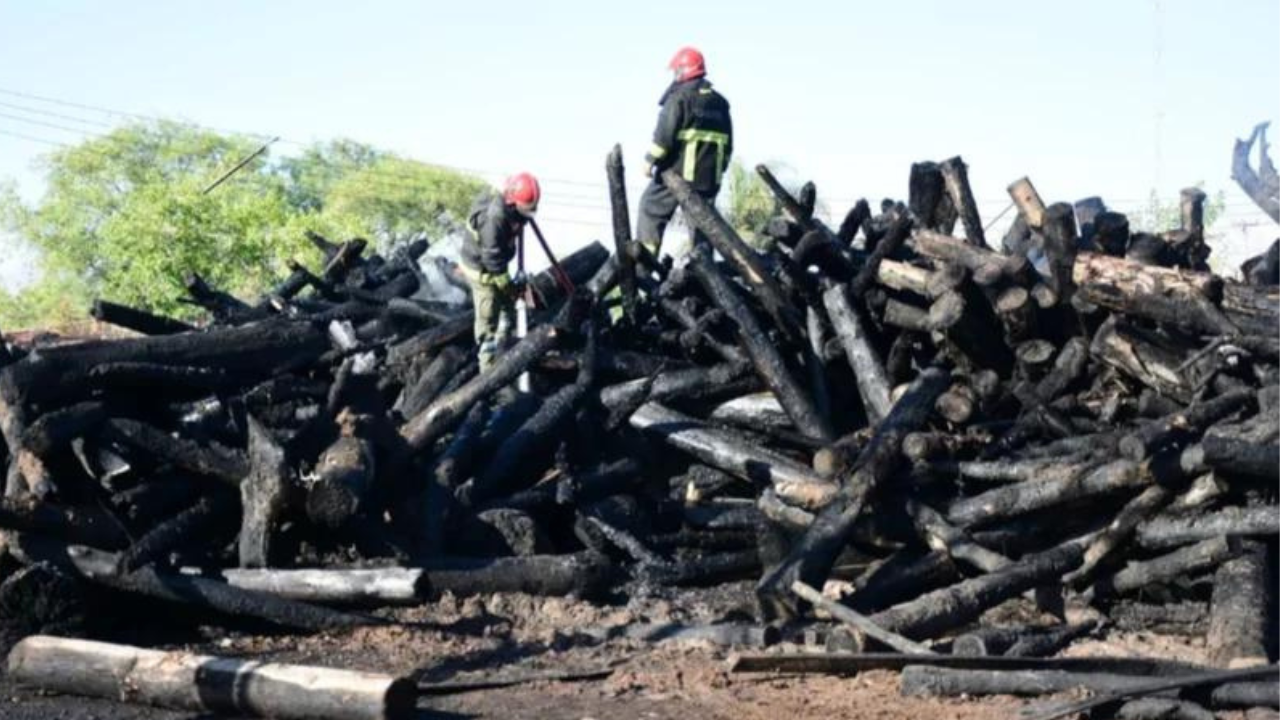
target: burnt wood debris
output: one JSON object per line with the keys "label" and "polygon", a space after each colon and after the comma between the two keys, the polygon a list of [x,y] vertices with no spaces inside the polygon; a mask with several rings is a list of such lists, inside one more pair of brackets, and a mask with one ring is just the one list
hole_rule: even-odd
{"label": "burnt wood debris", "polygon": [[[793,642],[816,627],[844,634],[843,649],[801,661],[763,651],[734,671],[902,669],[905,694],[1041,694],[1076,688],[1123,695],[1133,718],[1275,702],[1274,672],[1142,698],[1160,680],[1274,663],[1280,445],[1280,244],[1232,272],[1210,272],[1201,191],[1184,191],[1179,228],[1136,228],[1098,198],[1047,203],[1027,177],[1007,187],[1018,218],[1002,239],[985,231],[962,158],[913,164],[905,202],[857,203],[835,230],[813,214],[813,186],[798,199],[761,166],[778,213],[752,244],[674,174],[665,178],[705,242],[680,259],[656,258],[632,239],[619,147],[606,160],[614,236],[564,257],[571,295],[549,272],[535,277],[531,330],[478,372],[468,306],[445,303],[422,269],[425,239],[380,255],[362,238],[339,243],[311,234],[324,265],[293,268],[261,298],[237,298],[192,275],[184,285],[207,319],[191,324],[102,300],[92,315],[129,332],[83,342],[6,343],[0,361],[0,433],[7,472],[0,507],[0,619],[13,639],[42,632],[94,639],[104,608],[150,603],[178,608],[192,622],[309,632],[392,622],[380,609],[453,595],[518,592],[613,602],[634,593],[737,582],[757,609],[756,624],[697,636]],[[1115,628],[1203,636],[1210,664],[1049,662],[1068,643]],[[102,649],[96,644],[31,639],[9,660],[21,681],[65,690]],[[1276,218],[1264,127],[1235,153],[1235,175]],[[192,657],[152,700],[203,708]],[[983,622],[984,613],[1011,600],[1058,616],[1058,624],[1001,625]],[[354,678],[365,700],[353,717],[380,716],[391,680]],[[1250,170],[1248,154],[1261,137],[1262,170]],[[92,680],[110,695],[117,680]]]}

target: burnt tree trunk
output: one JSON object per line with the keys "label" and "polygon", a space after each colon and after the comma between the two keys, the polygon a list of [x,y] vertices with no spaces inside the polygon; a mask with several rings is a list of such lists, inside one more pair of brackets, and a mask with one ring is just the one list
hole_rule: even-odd
{"label": "burnt tree trunk", "polygon": [[1211,400],[1195,403],[1182,410],[1155,421],[1147,423],[1121,439],[1119,446],[1121,454],[1131,460],[1140,461],[1156,450],[1172,444],[1180,446],[1195,439],[1210,426],[1239,412],[1256,412],[1256,393],[1251,387],[1227,392]]}
{"label": "burnt tree trunk", "polygon": [[72,507],[63,507],[29,497],[17,498],[0,498],[0,528],[22,532],[40,533],[72,543],[110,550],[125,547],[129,542],[125,529],[107,512],[96,506]]}
{"label": "burnt tree trunk", "polygon": [[126,574],[144,566],[154,564],[167,565],[164,555],[189,543],[204,545],[220,535],[219,531],[236,512],[236,504],[223,493],[201,497],[195,504],[153,528],[131,545],[129,549],[118,556],[118,572]]}
{"label": "burnt tree trunk", "polygon": [[347,628],[381,623],[374,618],[340,612],[233,587],[222,582],[198,577],[174,574],[159,574],[147,567],[125,575],[91,576],[93,580],[116,590],[143,595],[178,604],[184,604],[234,617],[245,617],[261,619],[282,627],[313,631]]}
{"label": "burnt tree trunk", "polygon": [[1083,543],[1073,540],[1045,552],[1026,557],[997,571],[967,580],[953,586],[934,591],[871,616],[871,620],[889,630],[917,639],[933,637],[975,619],[988,609],[1027,590],[1043,585],[1060,577],[1078,565],[1084,549]]}
{"label": "burnt tree trunk", "polygon": [[1280,507],[1263,505],[1247,507],[1227,507],[1212,513],[1188,517],[1160,516],[1138,526],[1137,539],[1142,546],[1153,549],[1167,548],[1200,541],[1222,535],[1255,536],[1274,536],[1280,533]]}
{"label": "burnt tree trunk", "polygon": [[937,163],[927,161],[912,164],[909,179],[909,191],[908,204],[911,212],[925,228],[950,234],[957,218],[957,210],[948,194],[945,179]]}
{"label": "burnt tree trunk", "polygon": [[1274,481],[1276,469],[1280,464],[1280,429],[1277,425],[1274,411],[1267,411],[1241,423],[1215,425],[1205,432],[1202,442],[1205,463],[1214,470],[1228,474]]}
{"label": "burnt tree trunk", "polygon": [[624,168],[621,145],[615,145],[608,156],[605,165],[609,191],[613,233],[615,246],[614,261],[618,267],[618,285],[622,291],[623,314],[629,321],[634,321],[637,302],[636,277],[635,263],[629,251],[629,246],[632,241],[630,220],[626,192]]}
{"label": "burnt tree trunk", "polygon": [[499,447],[491,462],[471,483],[460,488],[456,495],[464,505],[473,506],[500,494],[512,491],[543,469],[558,439],[594,384],[596,359],[594,332],[592,332],[582,353],[583,360],[575,383],[563,387],[547,398],[536,412],[509,438]]}
{"label": "burnt tree trunk", "polygon": [[1143,486],[1150,483],[1150,477],[1144,473],[1140,465],[1126,460],[1119,460],[1088,470],[1082,470],[1064,477],[1045,480],[1033,480],[997,488],[971,497],[963,498],[952,503],[947,510],[948,520],[964,527],[980,525],[1001,519],[1005,519],[1084,498],[1108,494],[1123,489]]}
{"label": "burnt tree trunk", "polygon": [[1099,596],[1126,595],[1150,585],[1171,581],[1179,577],[1188,576],[1217,567],[1238,553],[1238,544],[1222,536],[1208,539],[1179,549],[1165,555],[1142,561],[1132,561],[1111,576],[1098,579],[1094,585],[1094,594]]}
{"label": "burnt tree trunk", "polygon": [[1153,683],[1150,677],[1112,673],[1092,673],[1057,670],[971,670],[915,665],[904,668],[901,676],[901,693],[907,696],[957,697],[962,696],[1009,695],[1032,697],[1082,689],[1097,693],[1123,692],[1140,688]]}
{"label": "burnt tree trunk", "polygon": [[286,507],[290,476],[290,470],[283,450],[254,418],[250,417],[248,434],[249,470],[240,486],[242,510],[243,514],[238,542],[240,567],[265,567],[271,563],[274,536]]}
{"label": "burnt tree trunk", "polygon": [[662,372],[652,376],[605,387],[600,392],[600,403],[610,411],[648,401],[665,402],[676,400],[703,399],[721,396],[725,389],[741,381],[746,368],[731,364],[720,364],[707,367],[696,367]]}
{"label": "burnt tree trunk", "polygon": [[[1248,140],[1236,140],[1232,156],[1232,177],[1241,188],[1273,221],[1280,223],[1280,178],[1269,157],[1266,133],[1269,123],[1264,122],[1255,126]],[[1250,166],[1250,156],[1256,143],[1259,139],[1260,174]]]}
{"label": "burnt tree trunk", "polygon": [[928,230],[917,230],[912,236],[909,244],[918,254],[962,267],[970,271],[975,282],[983,286],[990,286],[1006,280],[1013,284],[1029,284],[1031,277],[1031,266],[1024,256],[1016,255],[1007,255],[969,244],[959,239]]}
{"label": "burnt tree trunk", "polygon": [[646,403],[629,418],[631,426],[652,435],[714,467],[746,480],[759,484],[776,484],[782,482],[827,487],[831,485],[808,468],[783,456],[776,454],[729,431],[710,427],[703,422],[669,409],[657,403]]}
{"label": "burnt tree trunk", "polygon": [[947,374],[938,368],[928,368],[922,372],[893,407],[889,414],[877,427],[875,434],[833,503],[823,510],[785,559],[778,565],[768,570],[757,586],[756,591],[761,610],[766,616],[793,615],[797,610],[788,597],[790,585],[798,580],[815,587],[824,584],[833,565],[870,497],[880,482],[891,476],[901,463],[901,444],[905,435],[919,428],[927,418],[936,398],[946,388]]}
{"label": "burnt tree trunk", "polygon": [[961,157],[957,156],[942,162],[939,167],[944,180],[947,193],[953,205],[958,211],[960,220],[965,230],[965,237],[968,242],[979,247],[987,247],[984,230],[967,174],[967,166]]}
{"label": "burnt tree trunk", "polygon": [[1230,669],[1266,665],[1269,660],[1265,643],[1268,613],[1272,605],[1272,588],[1268,578],[1265,546],[1251,542],[1246,544],[1243,554],[1222,564],[1214,575],[1214,586],[1210,607],[1210,623],[1205,639],[1210,661],[1216,665]]}
{"label": "burnt tree trunk", "polygon": [[1078,288],[1079,296],[1087,302],[1131,315],[1182,327],[1187,326],[1208,334],[1234,334],[1238,330],[1219,306],[1224,297],[1224,285],[1221,278],[1205,273],[1196,273],[1161,267],[1128,259],[1090,253],[1080,253],[1071,269],[1071,279]]}
{"label": "burnt tree trunk", "polygon": [[484,559],[443,559],[430,562],[423,569],[422,597],[435,597],[447,591],[458,597],[504,592],[546,596],[564,596],[571,595],[585,599],[596,597],[608,584],[611,568],[607,558],[592,552],[562,555],[537,555],[521,557]]}
{"label": "burnt tree trunk", "polygon": [[340,528],[363,509],[365,499],[371,492],[376,475],[373,447],[370,442],[353,434],[354,428],[344,427],[341,435],[318,458],[313,472],[315,476],[309,483],[305,503],[307,516],[319,526],[332,529]]}
{"label": "burnt tree trunk", "polygon": [[881,273],[881,266],[890,256],[898,253],[906,244],[912,229],[912,221],[906,214],[894,219],[883,238],[878,242],[850,284],[850,291],[855,298],[863,299]]}
{"label": "burnt tree trunk", "polygon": [[1042,227],[1046,210],[1045,205],[1029,178],[1023,177],[1010,184],[1007,189],[1010,196],[1028,227],[1038,230]]}
{"label": "burnt tree trunk", "polygon": [[1077,250],[1077,231],[1073,208],[1067,203],[1056,203],[1046,209],[1042,223],[1043,247],[1049,271],[1048,285],[1058,297],[1060,303],[1069,302],[1075,290],[1073,279],[1073,271]]}
{"label": "burnt tree trunk", "polygon": [[135,448],[157,459],[168,462],[183,470],[238,486],[249,470],[249,463],[241,452],[215,444],[203,445],[194,441],[175,437],[157,428],[138,421],[122,418],[110,418],[103,426],[100,438]]}
{"label": "burnt tree trunk", "polygon": [[406,720],[414,715],[415,689],[411,680],[339,669],[251,661],[242,659],[196,655],[179,651],[167,652],[82,640],[32,635],[15,646],[8,657],[8,675],[19,683],[47,691],[141,703],[203,713],[270,717],[285,720]]}
{"label": "burnt tree trunk", "polygon": [[540,358],[557,343],[559,334],[554,326],[544,325],[531,331],[515,345],[502,353],[494,365],[455,391],[439,398],[405,424],[399,431],[411,448],[420,452],[445,433],[469,411],[471,407],[513,381],[531,364]]}
{"label": "burnt tree trunk", "polygon": [[977,544],[963,531],[951,525],[940,513],[924,504],[911,500],[907,506],[907,512],[911,517],[917,533],[921,540],[933,550],[945,552],[953,559],[964,563],[983,572],[995,572],[1011,564],[1010,559]]}
{"label": "burnt tree trunk", "polygon": [[787,300],[781,288],[761,262],[759,257],[737,234],[712,205],[695,192],[679,174],[669,169],[662,173],[662,179],[680,204],[691,224],[698,228],[708,239],[717,252],[726,259],[764,307],[778,329],[788,338],[799,338],[800,319],[794,308]]}
{"label": "burnt tree trunk", "polygon": [[441,350],[413,381],[404,388],[394,408],[404,417],[413,417],[420,413],[434,401],[446,385],[462,371],[468,360],[468,352],[457,346],[451,345]]}
{"label": "burnt tree trunk", "polygon": [[1120,316],[1114,315],[1096,331],[1090,347],[1091,355],[1143,384],[1184,404],[1188,404],[1193,400],[1197,383],[1193,368],[1183,368],[1186,360],[1182,353],[1158,343],[1153,335],[1121,321]]}
{"label": "burnt tree trunk", "polygon": [[0,396],[11,405],[21,402],[42,402],[76,394],[95,366],[117,362],[146,362],[156,364],[219,368],[225,371],[266,374],[319,356],[329,348],[324,331],[308,323],[281,321],[265,321],[243,326],[159,336],[88,342],[45,349],[0,371]]}
{"label": "burnt tree trunk", "polygon": [[817,411],[812,401],[793,377],[783,358],[766,334],[754,315],[702,249],[694,248],[691,268],[699,282],[715,304],[729,316],[739,328],[739,339],[761,378],[776,396],[800,432],[811,438],[825,442],[831,440],[833,435],[828,423]]}
{"label": "burnt tree trunk", "polygon": [[90,314],[98,321],[108,323],[147,335],[168,335],[196,330],[193,326],[178,320],[154,314],[147,311],[99,299],[94,301]]}
{"label": "burnt tree trunk", "polygon": [[859,393],[870,422],[875,423],[887,416],[892,406],[889,395],[891,389],[882,363],[843,285],[833,285],[823,293],[824,305],[854,374]]}
{"label": "burnt tree trunk", "polygon": [[411,526],[415,554],[421,558],[434,558],[443,554],[445,546],[445,530],[455,507],[454,491],[470,473],[475,463],[480,437],[490,416],[486,404],[480,403],[473,407],[454,434],[446,449],[434,462],[426,473],[426,487],[411,501],[413,506],[405,515]]}

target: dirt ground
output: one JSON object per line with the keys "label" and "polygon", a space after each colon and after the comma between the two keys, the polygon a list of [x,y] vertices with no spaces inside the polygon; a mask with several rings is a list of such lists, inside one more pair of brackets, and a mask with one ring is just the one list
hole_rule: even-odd
{"label": "dirt ground", "polygon": [[[229,634],[206,628],[204,641],[166,646],[219,655],[335,666],[408,675],[430,683],[496,679],[537,672],[613,670],[603,679],[569,682],[539,681],[513,687],[423,697],[419,705],[420,718],[538,718],[547,720],[701,718],[752,720],[791,718],[918,720],[937,718],[991,720],[1016,717],[1031,701],[1007,697],[949,700],[900,697],[896,672],[870,672],[851,677],[728,674],[726,661],[732,650],[697,641],[650,642],[607,636],[632,623],[694,623],[746,619],[750,584],[743,583],[667,597],[649,596],[614,605],[599,606],[570,599],[504,595],[458,600],[448,596],[428,605],[384,613],[401,624],[309,636]],[[200,715],[32,692],[0,677],[0,717],[16,720],[189,720]],[[1203,653],[1196,641],[1157,636],[1113,635],[1077,643],[1066,654],[1145,655],[1195,662]],[[1026,612],[1012,604],[992,612],[1009,618]]]}

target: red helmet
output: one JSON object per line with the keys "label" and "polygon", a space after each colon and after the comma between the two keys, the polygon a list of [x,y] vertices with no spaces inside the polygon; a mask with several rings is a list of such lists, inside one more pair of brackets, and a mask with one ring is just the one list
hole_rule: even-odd
{"label": "red helmet", "polygon": [[674,73],[676,82],[682,82],[705,76],[706,72],[704,55],[695,48],[687,46],[677,51],[671,60],[668,67]]}
{"label": "red helmet", "polygon": [[515,206],[520,213],[527,216],[533,215],[537,209],[541,193],[539,183],[531,173],[522,172],[507,178],[503,192],[504,201]]}

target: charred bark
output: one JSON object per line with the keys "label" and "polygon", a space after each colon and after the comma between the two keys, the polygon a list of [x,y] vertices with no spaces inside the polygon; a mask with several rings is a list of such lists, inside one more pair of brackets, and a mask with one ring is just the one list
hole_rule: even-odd
{"label": "charred bark", "polygon": [[771,343],[751,311],[736,294],[726,278],[719,272],[705,252],[695,248],[691,267],[701,285],[712,299],[738,326],[740,340],[761,378],[776,396],[791,417],[798,430],[807,436],[822,441],[830,440],[833,434],[826,420],[819,415],[812,401],[795,380],[776,347]]}
{"label": "charred bark", "polygon": [[1257,543],[1247,543],[1239,556],[1224,563],[1214,575],[1214,586],[1210,607],[1210,622],[1205,641],[1210,661],[1215,665],[1232,669],[1267,665],[1269,660],[1265,642],[1268,612],[1272,605],[1272,589],[1268,577],[1265,546]]}
{"label": "charred bark", "polygon": [[892,406],[889,398],[890,386],[880,359],[860,319],[843,286],[835,285],[826,290],[823,295],[823,300],[832,324],[843,347],[857,384],[858,390],[869,419],[873,424],[887,416]]}
{"label": "charred bark", "polygon": [[626,194],[625,178],[621,146],[616,144],[607,157],[605,166],[612,214],[612,224],[615,247],[614,260],[618,268],[618,285],[621,289],[623,301],[622,305],[624,317],[634,322],[637,300],[635,263],[629,252],[628,247],[632,241],[630,220]]}
{"label": "charred bark", "polygon": [[714,208],[697,194],[675,170],[667,170],[662,175],[663,181],[677,199],[692,224],[706,236],[714,248],[728,261],[764,307],[778,329],[789,338],[797,338],[801,324],[794,307],[788,302],[782,290],[760,261],[759,256],[743,241]]}
{"label": "charred bark", "polygon": [[1196,542],[1224,535],[1251,536],[1274,536],[1280,533],[1280,507],[1263,505],[1247,507],[1227,507],[1212,513],[1197,516],[1181,517],[1160,516],[1140,525],[1137,531],[1137,539],[1145,548],[1158,549]]}
{"label": "charred bark", "polygon": [[98,321],[108,323],[146,335],[168,335],[196,330],[193,326],[178,320],[158,315],[139,309],[99,299],[94,301],[90,314]]}
{"label": "charred bark", "polygon": [[909,602],[895,606],[871,616],[873,621],[889,630],[914,638],[933,637],[976,618],[986,610],[1025,591],[1048,583],[1068,572],[1079,564],[1083,551],[1083,543],[1073,540],[1045,552],[1026,557],[997,571],[964,581],[956,585],[931,592]]}
{"label": "charred bark", "polygon": [[923,424],[937,396],[945,387],[947,375],[936,367],[925,370],[895,404],[887,417],[878,426],[875,434],[834,502],[823,511],[781,564],[768,570],[755,590],[764,615],[794,614],[795,608],[786,596],[787,589],[797,580],[819,587],[826,579],[835,560],[876,487],[900,465],[902,438]]}
{"label": "charred bark", "polygon": [[516,379],[527,367],[542,356],[556,344],[559,334],[554,326],[544,325],[533,330],[523,339],[501,355],[494,365],[457,390],[437,399],[407,422],[399,431],[411,448],[420,451],[442,435],[468,412],[474,404],[483,400]]}

